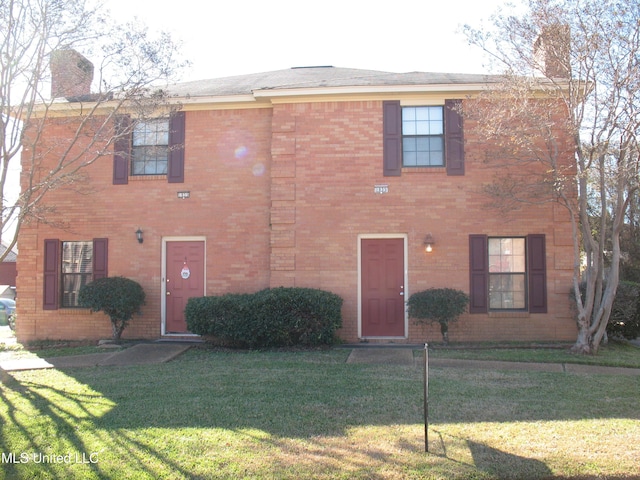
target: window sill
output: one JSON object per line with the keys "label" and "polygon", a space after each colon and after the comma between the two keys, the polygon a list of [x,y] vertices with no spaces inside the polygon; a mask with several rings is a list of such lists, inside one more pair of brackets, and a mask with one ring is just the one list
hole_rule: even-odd
{"label": "window sill", "polygon": [[401,170],[402,174],[420,173],[423,174],[427,173],[434,174],[446,174],[446,167],[403,167]]}
{"label": "window sill", "polygon": [[166,174],[164,175],[131,175],[129,176],[129,180],[130,182],[139,181],[149,181],[158,180],[167,181],[167,176]]}
{"label": "window sill", "polygon": [[489,318],[528,318],[530,315],[530,313],[525,311],[493,311],[488,313]]}
{"label": "window sill", "polygon": [[66,314],[64,315],[85,315],[91,313],[92,313],[91,309],[82,307],[58,307],[60,308],[56,311]]}

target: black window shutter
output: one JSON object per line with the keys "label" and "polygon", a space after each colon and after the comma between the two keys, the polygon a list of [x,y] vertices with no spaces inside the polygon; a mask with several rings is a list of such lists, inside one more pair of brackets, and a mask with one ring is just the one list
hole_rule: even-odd
{"label": "black window shutter", "polygon": [[464,147],[463,118],[459,111],[461,100],[445,100],[445,107],[444,111],[445,119],[445,153],[446,157],[445,162],[448,175],[464,175],[465,171],[464,164]]}
{"label": "black window shutter", "polygon": [[44,258],[43,299],[43,310],[57,310],[59,303],[59,287],[58,287],[60,267],[60,241],[56,239],[46,239],[44,242]]}
{"label": "black window shutter", "polygon": [[488,260],[487,239],[487,235],[469,235],[469,242],[470,264],[470,294],[469,313],[488,313]]}
{"label": "black window shutter", "polygon": [[98,238],[93,240],[93,280],[104,278],[108,276],[108,238]]}
{"label": "black window shutter", "polygon": [[116,117],[115,133],[117,137],[114,143],[113,176],[113,184],[127,184],[129,175],[129,160],[131,152],[131,131],[130,127],[131,123],[130,117],[126,115]]}
{"label": "black window shutter", "polygon": [[532,234],[527,236],[528,270],[528,286],[529,308],[529,313],[547,313],[547,296],[546,273],[546,265],[545,234]]}
{"label": "black window shutter", "polygon": [[169,131],[169,147],[168,170],[168,183],[184,183],[184,153],[185,131],[185,112],[175,112],[170,116]]}
{"label": "black window shutter", "polygon": [[401,107],[399,101],[383,101],[383,176],[400,176],[402,165],[402,130]]}

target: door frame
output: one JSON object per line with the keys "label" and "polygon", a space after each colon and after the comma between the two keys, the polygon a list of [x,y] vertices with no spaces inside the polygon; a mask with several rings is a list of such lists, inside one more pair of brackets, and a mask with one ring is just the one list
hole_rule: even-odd
{"label": "door frame", "polygon": [[362,239],[403,239],[403,260],[404,262],[403,269],[404,295],[406,303],[410,294],[408,286],[408,235],[400,233],[394,234],[358,234],[357,239],[357,273],[358,277],[357,296],[357,300],[358,304],[357,309],[357,326],[359,339],[387,339],[392,340],[403,339],[407,339],[409,334],[409,321],[406,307],[404,310],[404,336],[382,337],[362,336]]}
{"label": "door frame", "polygon": [[194,334],[184,333],[176,334],[166,333],[166,282],[167,242],[179,242],[198,241],[204,243],[204,259],[203,272],[204,278],[203,293],[206,297],[207,279],[207,270],[206,266],[207,262],[207,246],[206,237],[202,236],[170,236],[162,238],[161,265],[161,293],[161,336],[198,336]]}

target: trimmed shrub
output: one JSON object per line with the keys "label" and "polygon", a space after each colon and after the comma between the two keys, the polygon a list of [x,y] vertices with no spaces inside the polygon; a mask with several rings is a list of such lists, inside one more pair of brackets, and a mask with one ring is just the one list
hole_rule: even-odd
{"label": "trimmed shrub", "polygon": [[407,303],[409,316],[414,319],[418,324],[438,322],[440,325],[443,342],[448,343],[448,326],[450,322],[457,320],[460,315],[465,312],[469,299],[468,295],[461,291],[449,288],[432,288],[412,294]]}
{"label": "trimmed shrub", "polygon": [[[608,323],[606,329],[607,335],[613,338],[618,338],[623,337],[627,339],[634,339],[640,337],[640,284],[628,281],[620,281],[617,289]],[[570,298],[572,310],[576,313],[575,296],[571,288]],[[580,283],[580,291],[584,297],[586,290],[586,282]],[[603,289],[607,286],[603,284]]]}
{"label": "trimmed shrub", "polygon": [[123,331],[135,313],[140,313],[140,308],[145,302],[145,294],[139,283],[124,277],[105,277],[91,282],[81,287],[78,298],[78,302],[81,307],[89,308],[93,311],[103,311],[111,319],[113,339],[119,340]]}
{"label": "trimmed shrub", "polygon": [[188,328],[192,332],[200,335],[213,337],[216,341],[224,345],[245,348],[267,348],[298,345],[305,346],[327,345],[335,341],[335,331],[342,326],[341,310],[343,299],[333,293],[315,289],[279,287],[260,291],[253,294],[227,294],[222,296],[193,298],[189,299],[185,311]]}
{"label": "trimmed shrub", "polygon": [[623,337],[627,339],[634,339],[640,336],[640,284],[633,282],[621,281],[618,286],[607,328],[607,334],[612,337]]}

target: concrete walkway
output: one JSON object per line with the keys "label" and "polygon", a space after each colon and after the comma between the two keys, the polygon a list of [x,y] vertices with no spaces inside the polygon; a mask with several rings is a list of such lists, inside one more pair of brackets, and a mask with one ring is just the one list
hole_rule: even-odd
{"label": "concrete walkway", "polygon": [[131,347],[113,352],[55,357],[47,359],[37,357],[29,358],[0,360],[0,369],[6,371],[14,371],[53,368],[69,368],[80,367],[138,365],[164,363],[170,361],[189,349],[193,345],[186,343],[145,343],[135,345]]}
{"label": "concrete walkway", "polygon": [[[537,363],[497,361],[487,361],[429,358],[429,368],[457,368],[495,370],[510,370],[585,374],[596,374],[617,375],[640,376],[640,368],[628,368],[597,366],[578,364]],[[346,363],[363,364],[387,364],[413,366],[422,368],[424,363],[424,356],[414,357],[412,348],[374,347],[360,347],[352,349]],[[415,350],[421,350],[417,346]]]}
{"label": "concrete walkway", "polygon": [[[12,355],[0,355],[0,371],[15,371],[54,368],[65,368],[157,364],[170,361],[183,353],[194,344],[188,343],[157,341],[159,342],[137,344],[128,348],[102,353],[56,357],[46,359],[35,356],[27,358],[12,358]],[[429,358],[429,368],[455,368],[501,370],[511,370],[585,374],[598,374],[640,376],[640,369],[568,364],[536,363],[493,361],[484,361]],[[381,346],[343,345],[351,350],[346,363],[357,364],[402,365],[423,368],[423,356],[414,356],[414,350],[423,350],[425,345]]]}

